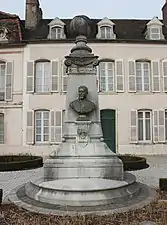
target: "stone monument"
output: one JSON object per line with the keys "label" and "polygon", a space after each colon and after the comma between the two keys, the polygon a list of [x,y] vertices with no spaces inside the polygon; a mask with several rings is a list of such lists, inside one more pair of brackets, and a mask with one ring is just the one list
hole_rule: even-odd
{"label": "stone monument", "polygon": [[44,177],[40,178],[35,181],[31,181],[11,193],[10,200],[16,204],[33,211],[44,213],[60,214],[87,213],[97,212],[104,213],[108,211],[125,208],[144,200],[146,200],[150,192],[148,188],[136,182],[136,177],[123,171],[123,163],[112,150],[110,150],[103,140],[100,118],[100,114],[97,88],[96,81],[96,68],[99,64],[98,57],[93,54],[91,49],[87,45],[87,38],[91,34],[90,22],[89,18],[85,16],[76,16],[71,22],[70,27],[70,31],[76,38],[75,46],[73,47],[69,56],[66,56],[65,65],[67,66],[68,78],[65,113],[63,141],[44,163]]}

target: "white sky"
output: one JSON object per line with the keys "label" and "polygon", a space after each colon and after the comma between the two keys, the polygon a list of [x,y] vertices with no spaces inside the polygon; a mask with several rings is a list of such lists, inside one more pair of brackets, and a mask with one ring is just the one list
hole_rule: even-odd
{"label": "white sky", "polygon": [[[115,19],[120,18],[120,19],[124,18],[125,19],[136,18],[150,19],[155,16],[162,18],[161,8],[166,0],[121,0],[117,1],[113,0],[101,0],[103,1],[97,0],[64,0],[66,1],[58,0],[40,0],[41,5],[44,14],[44,18],[53,18],[57,17],[64,18],[71,18],[75,16],[75,15],[84,14],[91,18],[101,18],[106,17]],[[21,19],[24,19],[25,7],[25,0],[0,0],[1,7],[1,11],[3,11],[19,15]]]}

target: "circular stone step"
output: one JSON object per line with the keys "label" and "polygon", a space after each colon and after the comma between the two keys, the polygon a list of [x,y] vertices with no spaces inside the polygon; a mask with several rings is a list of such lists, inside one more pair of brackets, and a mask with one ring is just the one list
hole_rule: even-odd
{"label": "circular stone step", "polygon": [[104,179],[98,179],[94,178],[94,179],[83,178],[81,179],[65,179],[50,181],[46,181],[39,184],[39,187],[50,189],[65,191],[95,191],[111,189],[122,187],[127,185],[128,183],[125,181],[112,180]]}
{"label": "circular stone step", "polygon": [[130,198],[137,196],[140,191],[141,187],[136,182],[135,176],[129,173],[125,173],[123,181],[113,180],[98,178],[86,178],[74,179],[76,178],[70,179],[64,179],[48,181],[41,179],[31,182],[27,183],[25,186],[25,192],[28,197],[37,201],[45,203],[58,205],[65,206],[94,206],[112,204],[118,203],[122,204],[122,201],[126,201]]}

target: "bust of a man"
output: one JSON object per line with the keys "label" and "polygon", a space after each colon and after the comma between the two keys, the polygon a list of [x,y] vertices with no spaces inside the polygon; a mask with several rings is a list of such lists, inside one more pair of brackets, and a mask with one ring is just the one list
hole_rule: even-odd
{"label": "bust of a man", "polygon": [[88,89],[86,86],[79,86],[78,91],[78,99],[75,100],[70,103],[70,107],[76,112],[80,115],[79,116],[77,120],[88,120],[87,117],[88,114],[95,110],[96,106],[94,103],[87,99]]}

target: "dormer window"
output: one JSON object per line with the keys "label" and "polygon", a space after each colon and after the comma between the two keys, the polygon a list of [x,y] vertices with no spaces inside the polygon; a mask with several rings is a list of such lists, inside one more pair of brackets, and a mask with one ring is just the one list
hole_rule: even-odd
{"label": "dormer window", "polygon": [[150,39],[155,40],[160,40],[161,38],[161,28],[157,27],[156,29],[156,27],[152,27],[151,29],[150,27]]}
{"label": "dormer window", "polygon": [[61,39],[62,37],[63,32],[63,28],[62,27],[54,26],[56,27],[52,27],[51,30],[51,39]]}
{"label": "dormer window", "polygon": [[162,31],[162,27],[163,25],[160,20],[156,17],[154,17],[151,21],[150,20],[148,24],[147,22],[146,38],[146,39],[153,40],[163,40],[164,38],[163,32]]}
{"label": "dormer window", "polygon": [[100,29],[101,33],[101,38],[104,39],[112,39],[113,33],[113,27],[106,26],[102,26]]}
{"label": "dormer window", "polygon": [[51,39],[64,39],[66,38],[64,33],[64,29],[65,23],[58,18],[56,18],[50,22],[49,25],[49,33],[48,38]]}
{"label": "dormer window", "polygon": [[98,25],[98,32],[96,38],[101,39],[115,39],[116,37],[116,35],[114,33],[114,28],[115,24],[110,20],[108,18],[104,18],[104,19],[100,21],[97,25]]}

